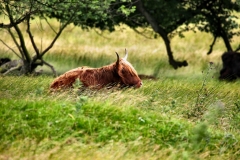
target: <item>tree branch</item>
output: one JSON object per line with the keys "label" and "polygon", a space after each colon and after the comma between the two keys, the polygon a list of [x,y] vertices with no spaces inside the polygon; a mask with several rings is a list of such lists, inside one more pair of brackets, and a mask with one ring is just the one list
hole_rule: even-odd
{"label": "tree branch", "polygon": [[23,66],[23,61],[21,60],[15,60],[8,62],[4,64],[0,67],[2,73],[2,70],[4,72],[3,75],[5,75],[12,71],[19,69]]}
{"label": "tree branch", "polygon": [[53,66],[46,62],[47,61],[41,60],[43,61],[43,65],[44,64],[51,68],[52,71],[54,75],[54,77],[57,77],[57,74]]}
{"label": "tree branch", "polygon": [[10,34],[11,37],[18,49],[22,57],[21,59],[25,60],[25,58],[22,50],[20,46],[15,37],[10,28],[7,29],[9,34]]}
{"label": "tree branch", "polygon": [[58,32],[55,37],[51,43],[40,55],[40,57],[44,56],[44,54],[48,52],[53,46],[56,41],[61,34],[62,32],[70,22],[72,20],[73,16],[66,22],[64,23],[66,24],[62,25],[62,28],[61,26]]}
{"label": "tree branch", "polygon": [[148,39],[153,39],[153,38],[149,36],[149,37],[142,32],[138,31],[136,28],[132,28],[136,33]]}
{"label": "tree branch", "polygon": [[236,49],[235,52],[238,52],[240,49],[240,43],[239,45]]}
{"label": "tree branch", "polygon": [[10,21],[10,23],[8,24],[0,23],[0,28],[5,28],[5,29],[14,27],[15,26],[23,22],[26,18],[27,17],[33,14],[37,13],[37,10],[32,11],[28,12],[23,15],[18,19],[14,21]]}
{"label": "tree branch", "polygon": [[2,74],[5,75],[6,75],[11,72],[15,70],[17,70],[21,68],[23,66],[15,66],[17,67],[13,67],[8,70],[7,71]]}
{"label": "tree branch", "polygon": [[213,49],[213,47],[215,44],[217,37],[218,36],[214,36],[214,39],[211,45],[210,44],[210,48],[208,52],[207,51],[207,55],[211,54]]}
{"label": "tree branch", "polygon": [[159,26],[156,21],[145,9],[143,5],[141,0],[137,0],[139,1],[134,2],[134,4],[141,14],[145,17],[148,22],[152,27],[155,32],[160,34],[161,35],[164,40],[165,38],[168,39],[166,36],[167,36],[167,33],[165,33],[164,29]]}
{"label": "tree branch", "polygon": [[38,58],[40,54],[39,53],[39,49],[37,47],[32,34],[30,30],[30,15],[27,19],[27,32],[29,36],[30,40],[37,55]]}
{"label": "tree branch", "polygon": [[48,25],[55,34],[57,34],[57,33],[50,23],[48,22],[47,18],[44,17],[45,20]]}
{"label": "tree branch", "polygon": [[0,23],[0,28],[10,28],[14,27],[14,26],[19,24],[25,20],[25,17],[23,17],[17,20],[13,23],[12,22],[8,24]]}
{"label": "tree branch", "polygon": [[16,51],[9,46],[1,39],[0,40],[0,41],[9,49],[18,57],[21,59],[21,56],[19,55],[18,54]]}

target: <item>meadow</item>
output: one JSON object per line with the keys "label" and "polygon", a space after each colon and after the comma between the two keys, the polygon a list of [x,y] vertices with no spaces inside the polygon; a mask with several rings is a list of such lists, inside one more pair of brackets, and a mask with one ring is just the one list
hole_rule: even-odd
{"label": "meadow", "polygon": [[[55,92],[49,92],[49,85],[54,79],[50,69],[45,66],[36,69],[44,72],[40,75],[18,76],[14,73],[6,76],[0,76],[0,159],[100,159],[164,159],[168,160],[177,159],[222,159],[230,160],[238,159],[240,155],[240,94],[239,81],[231,82],[217,80],[222,66],[221,61],[221,56],[225,49],[223,42],[219,39],[211,55],[206,55],[213,38],[208,34],[199,32],[195,33],[189,32],[185,34],[186,38],[173,37],[172,42],[172,49],[176,59],[188,61],[189,66],[175,70],[169,65],[164,44],[160,37],[154,38],[147,38],[137,33],[125,26],[117,27],[115,32],[101,32],[96,29],[84,31],[77,27],[69,26],[50,51],[44,58],[48,62],[54,66],[59,75],[70,69],[80,66],[100,67],[112,63],[116,60],[115,50],[124,57],[124,49],[128,49],[130,61],[139,74],[154,75],[158,79],[143,79],[143,86],[139,89],[128,88],[120,89],[116,88],[97,91],[88,89],[83,91],[78,89],[78,85],[71,89]],[[43,26],[40,30],[36,24],[35,33],[39,45],[43,47],[50,43],[53,33]],[[1,43],[0,48],[0,57],[9,57],[15,60],[16,56]],[[2,37],[6,38],[5,42],[13,45],[7,33],[1,30]],[[240,42],[239,38],[235,38],[232,43],[235,48]],[[27,41],[29,49],[31,43]]]}

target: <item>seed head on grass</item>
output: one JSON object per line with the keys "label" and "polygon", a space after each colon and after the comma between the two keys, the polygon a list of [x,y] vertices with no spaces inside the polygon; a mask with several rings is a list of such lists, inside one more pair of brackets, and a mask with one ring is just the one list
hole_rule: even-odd
{"label": "seed head on grass", "polygon": [[192,113],[188,114],[190,115],[194,115],[196,117],[202,116],[205,110],[206,110],[206,106],[207,100],[210,96],[209,94],[210,92],[208,88],[207,87],[207,82],[208,82],[211,71],[215,68],[213,62],[209,62],[209,64],[208,68],[206,72],[202,71],[203,75],[203,80],[200,88],[197,92],[197,96],[196,100]]}

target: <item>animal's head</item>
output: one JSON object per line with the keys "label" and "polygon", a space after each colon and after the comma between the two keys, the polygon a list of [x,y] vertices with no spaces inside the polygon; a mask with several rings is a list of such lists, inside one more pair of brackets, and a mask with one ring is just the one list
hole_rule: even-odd
{"label": "animal's head", "polygon": [[119,56],[117,52],[116,51],[117,59],[116,65],[117,67],[117,72],[119,76],[120,76],[123,83],[128,86],[133,86],[137,88],[141,87],[142,86],[142,82],[138,75],[136,71],[133,67],[127,60],[128,54],[126,48],[125,50],[125,54],[126,54],[124,58],[119,59]]}

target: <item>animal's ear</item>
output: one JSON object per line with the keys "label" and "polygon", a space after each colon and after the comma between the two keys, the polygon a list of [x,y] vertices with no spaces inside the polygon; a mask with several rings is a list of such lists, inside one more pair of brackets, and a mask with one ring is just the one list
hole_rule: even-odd
{"label": "animal's ear", "polygon": [[125,47],[125,57],[122,59],[127,60],[128,54],[128,53],[126,49]]}

